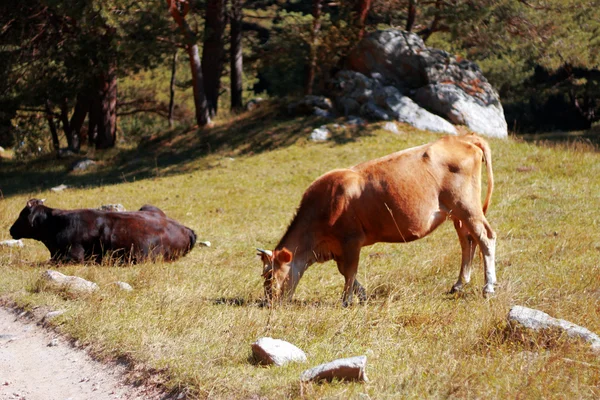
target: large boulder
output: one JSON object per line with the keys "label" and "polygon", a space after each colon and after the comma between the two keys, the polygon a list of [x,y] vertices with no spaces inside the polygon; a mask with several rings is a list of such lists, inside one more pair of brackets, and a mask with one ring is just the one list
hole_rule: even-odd
{"label": "large boulder", "polygon": [[410,97],[406,96],[395,86],[382,84],[378,79],[370,78],[359,72],[347,70],[342,70],[336,76],[334,82],[334,93],[339,111],[347,115],[357,112],[365,118],[373,120],[395,120],[407,123],[419,129],[443,133],[456,134],[457,132],[454,126],[443,118],[428,111],[417,104]]}
{"label": "large boulder", "polygon": [[[418,35],[399,30],[390,29],[369,34],[355,47],[346,60],[346,69],[336,75],[336,103],[339,109],[359,105],[371,100],[377,88],[395,88],[400,95],[411,98],[419,106],[443,117],[447,120],[456,124],[464,124],[472,130],[483,135],[495,137],[507,137],[507,126],[503,110],[498,94],[484,76],[477,64],[450,54],[445,51],[427,47]],[[371,116],[380,114],[378,109],[369,106],[363,108]],[[379,107],[385,109],[380,102],[374,101]],[[359,72],[360,76],[354,75],[348,71]],[[446,132],[446,127],[438,130]]]}

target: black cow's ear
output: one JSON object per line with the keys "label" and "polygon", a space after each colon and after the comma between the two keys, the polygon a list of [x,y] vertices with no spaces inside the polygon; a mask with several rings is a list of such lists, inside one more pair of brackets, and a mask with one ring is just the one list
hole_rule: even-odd
{"label": "black cow's ear", "polygon": [[39,208],[41,207],[35,207],[37,208],[33,209],[28,218],[31,227],[35,227],[40,225],[46,218],[46,214],[43,209]]}

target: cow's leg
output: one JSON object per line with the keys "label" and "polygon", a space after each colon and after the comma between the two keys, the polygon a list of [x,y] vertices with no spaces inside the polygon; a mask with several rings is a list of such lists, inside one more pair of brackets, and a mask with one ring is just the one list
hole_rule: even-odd
{"label": "cow's leg", "polygon": [[353,297],[353,293],[357,292],[358,296],[361,297],[360,290],[363,286],[356,282],[356,276],[358,267],[361,245],[353,241],[352,243],[346,243],[343,251],[343,255],[336,259],[338,268],[340,272],[345,278],[345,282],[342,300],[343,307],[346,307],[352,303]]}
{"label": "cow's leg", "polygon": [[450,293],[454,293],[462,290],[464,286],[470,282],[472,270],[472,263],[476,248],[476,242],[463,222],[457,219],[453,219],[454,225],[459,238],[462,252],[461,268],[458,280],[453,286]]}
{"label": "cow's leg", "polygon": [[484,259],[485,279],[485,285],[483,289],[484,296],[494,292],[494,286],[496,282],[495,263],[495,258],[496,236],[494,232],[482,213],[480,218],[470,218],[464,221],[475,240],[480,247]]}
{"label": "cow's leg", "polygon": [[480,248],[483,255],[485,274],[485,285],[483,289],[484,296],[494,292],[494,286],[496,282],[495,263],[495,257],[496,235],[485,217],[481,208],[474,205],[481,203],[478,198],[479,189],[472,191],[477,194],[470,201],[454,202],[451,207],[446,207],[451,210],[454,219],[458,219],[468,231],[477,244]]}
{"label": "cow's leg", "polygon": [[355,277],[353,289],[353,293],[357,295],[359,299],[361,304],[365,302],[367,298],[366,293],[366,291],[356,278]]}

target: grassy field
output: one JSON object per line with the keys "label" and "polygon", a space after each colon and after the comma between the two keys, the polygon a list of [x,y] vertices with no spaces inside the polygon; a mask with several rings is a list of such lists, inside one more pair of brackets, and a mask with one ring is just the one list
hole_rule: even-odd
{"label": "grassy field", "polygon": [[[0,294],[5,304],[13,302],[22,307],[67,310],[52,323],[100,358],[130,361],[132,378],[158,383],[170,390],[184,391],[191,398],[234,399],[330,398],[382,399],[401,398],[600,398],[600,359],[587,345],[556,334],[531,336],[507,327],[506,316],[512,304],[532,307],[600,332],[600,152],[587,144],[532,144],[513,139],[491,141],[496,186],[488,219],[498,234],[497,269],[499,284],[496,295],[488,300],[482,297],[483,271],[478,257],[472,282],[460,296],[447,294],[459,273],[460,247],[451,223],[446,223],[426,239],[408,244],[378,244],[363,249],[358,275],[368,292],[367,305],[342,308],[340,300],[343,279],[333,262],[311,266],[301,281],[292,304],[271,308],[262,306],[262,267],[254,248],[274,248],[290,221],[305,189],[316,177],[333,168],[348,166],[402,149],[434,140],[439,136],[404,127],[401,136],[371,127],[340,134],[330,143],[311,143],[306,139],[311,128],[322,123],[314,118],[287,120],[256,114],[199,134],[177,130],[146,139],[142,145],[94,155],[101,161],[96,169],[82,173],[66,173],[65,163],[43,160],[23,165],[5,161],[0,164],[0,240],[9,239],[8,229],[30,197],[46,198],[48,206],[58,208],[96,207],[108,203],[120,203],[132,211],[149,202],[196,231],[198,239],[213,242],[210,248],[199,247],[177,262],[134,265],[47,265],[49,254],[42,244],[28,239],[23,249],[0,249]],[[301,371],[331,359],[367,354],[369,383],[299,384]],[[279,367],[259,367],[250,362],[250,344],[263,335],[284,339],[304,349],[310,362]],[[38,290],[37,280],[48,267],[98,282],[100,292],[82,297]],[[126,281],[136,289],[130,293],[118,291],[114,281]],[[56,194],[48,189],[62,183],[72,188]]]}

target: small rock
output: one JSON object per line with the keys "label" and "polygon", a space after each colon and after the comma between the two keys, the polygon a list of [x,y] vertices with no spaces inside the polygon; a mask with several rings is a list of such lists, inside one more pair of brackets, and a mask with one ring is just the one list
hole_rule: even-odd
{"label": "small rock", "polygon": [[61,288],[65,288],[72,291],[79,292],[90,293],[100,289],[96,283],[88,281],[82,278],[74,276],[68,276],[56,271],[50,270],[46,270],[42,275],[42,279],[47,282],[54,286],[57,286]]}
{"label": "small rock", "polygon": [[211,247],[211,242],[209,241],[202,241],[198,242],[198,246],[199,245],[206,247]]}
{"label": "small rock", "polygon": [[317,128],[311,132],[310,136],[310,140],[319,142],[320,141],[324,141],[328,140],[331,136],[331,132],[328,130],[326,126],[322,126],[318,128]]}
{"label": "small rock", "polygon": [[325,118],[331,119],[335,118],[335,114],[327,110],[317,107],[315,107],[314,112],[313,110],[314,115]]}
{"label": "small rock", "polygon": [[577,325],[565,320],[554,318],[547,314],[541,311],[521,306],[513,306],[509,312],[508,317],[509,322],[519,324],[529,329],[538,330],[552,328],[556,328],[565,331],[568,336],[581,338],[591,344],[592,349],[600,352],[600,337],[596,334],[583,327]]}
{"label": "small rock", "polygon": [[346,122],[347,125],[355,125],[357,126],[362,125],[366,125],[367,121],[362,118],[355,116],[349,115]]}
{"label": "small rock", "polygon": [[382,127],[382,129],[390,132],[395,134],[399,134],[401,133],[396,123],[394,122],[386,122]]}
{"label": "small rock", "polygon": [[57,338],[55,338],[53,339],[49,342],[47,346],[49,347],[53,347],[58,346],[59,342]]}
{"label": "small rock", "polygon": [[45,322],[50,320],[65,313],[65,310],[56,310],[58,311],[53,311],[46,313],[42,320],[42,322]]}
{"label": "small rock", "polygon": [[98,210],[105,211],[120,212],[124,212],[126,211],[125,207],[121,204],[117,204],[111,204],[101,205],[98,209]]}
{"label": "small rock", "polygon": [[118,281],[115,283],[121,290],[126,291],[133,291],[133,289],[131,285],[125,282],[119,281]]}
{"label": "small rock", "polygon": [[329,381],[336,379],[347,381],[356,381],[367,382],[368,380],[365,369],[367,360],[367,356],[358,356],[355,357],[340,359],[314,367],[305,371],[301,374],[300,379],[302,382],[326,380]]}
{"label": "small rock", "polygon": [[268,337],[262,337],[252,344],[252,351],[254,356],[260,363],[266,365],[273,364],[280,366],[290,362],[307,362],[306,354],[300,349],[291,343],[281,340]]}
{"label": "small rock", "polygon": [[96,164],[96,161],[89,159],[85,159],[79,160],[72,164],[71,169],[71,171],[77,171],[77,170],[81,171],[85,170],[91,166]]}
{"label": "small rock", "polygon": [[18,240],[14,240],[10,239],[12,240],[8,240],[2,241],[0,242],[0,246],[9,247],[20,247],[20,248],[24,247],[24,243],[20,239]]}
{"label": "small rock", "polygon": [[61,192],[68,188],[68,186],[63,184],[60,185],[52,188],[51,187],[51,191],[56,192]]}

